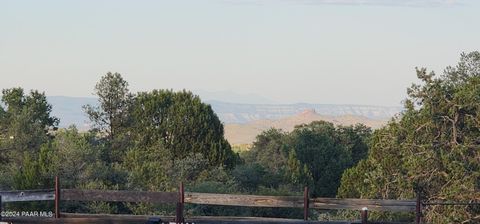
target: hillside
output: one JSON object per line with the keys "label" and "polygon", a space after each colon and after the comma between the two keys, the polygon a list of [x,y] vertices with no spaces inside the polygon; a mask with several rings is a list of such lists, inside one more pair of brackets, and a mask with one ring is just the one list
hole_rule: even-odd
{"label": "hillside", "polygon": [[381,119],[371,119],[366,117],[354,115],[343,115],[337,116],[321,115],[312,109],[307,109],[295,115],[273,120],[265,119],[252,121],[245,124],[225,124],[225,136],[231,144],[251,144],[255,139],[255,137],[263,131],[272,128],[281,129],[285,131],[292,131],[296,125],[305,124],[315,121],[322,120],[334,123],[336,125],[353,125],[359,123],[364,124],[375,129],[380,127],[386,123],[387,119],[379,120]]}
{"label": "hillside", "polygon": [[[233,143],[250,143],[254,139],[255,135],[270,127],[281,128],[285,130],[291,130],[295,125],[303,123],[308,123],[315,120],[323,120],[330,121],[336,124],[346,124],[363,123],[369,126],[377,127],[384,121],[390,118],[401,111],[400,107],[371,106],[365,105],[341,105],[319,104],[308,104],[304,103],[294,104],[251,104],[233,103],[211,100],[207,100],[220,119],[225,124],[227,138]],[[88,104],[97,105],[97,99],[92,97],[79,97],[49,96],[48,101],[52,104],[53,108],[52,114],[61,120],[60,127],[67,127],[71,125],[75,125],[81,130],[87,130],[89,127],[88,119],[83,111],[82,106]]]}

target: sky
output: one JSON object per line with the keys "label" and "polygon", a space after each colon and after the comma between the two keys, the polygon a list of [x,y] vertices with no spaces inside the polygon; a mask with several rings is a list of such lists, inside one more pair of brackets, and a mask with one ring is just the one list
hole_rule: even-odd
{"label": "sky", "polygon": [[479,51],[480,41],[480,1],[458,0],[218,0],[126,1],[122,0],[42,1],[0,0],[0,88],[20,87],[43,91],[50,96],[92,96],[95,83],[108,71],[120,73],[129,83],[132,92],[160,89],[183,89],[223,94],[228,93],[255,96],[277,103],[293,103],[358,104],[398,106],[406,96],[406,88],[417,81],[415,67],[425,67],[440,74],[447,65],[456,65],[461,52]]}

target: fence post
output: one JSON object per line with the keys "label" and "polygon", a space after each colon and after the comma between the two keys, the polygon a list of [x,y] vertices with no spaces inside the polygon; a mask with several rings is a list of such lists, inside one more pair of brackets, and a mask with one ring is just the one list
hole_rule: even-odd
{"label": "fence post", "polygon": [[304,189],[304,221],[308,221],[309,211],[309,190],[307,185]]}
{"label": "fence post", "polygon": [[181,182],[179,188],[179,200],[177,203],[176,212],[176,216],[175,221],[177,224],[185,222],[184,221],[183,213],[184,207],[184,187],[183,182]]}
{"label": "fence post", "polygon": [[364,224],[368,224],[368,209],[367,207],[363,207],[361,211],[361,223]]}
{"label": "fence post", "polygon": [[55,217],[56,219],[60,218],[60,196],[60,185],[58,176],[55,176]]}
{"label": "fence post", "polygon": [[420,191],[417,191],[416,194],[416,213],[415,224],[420,224],[421,222],[422,212],[421,195]]}

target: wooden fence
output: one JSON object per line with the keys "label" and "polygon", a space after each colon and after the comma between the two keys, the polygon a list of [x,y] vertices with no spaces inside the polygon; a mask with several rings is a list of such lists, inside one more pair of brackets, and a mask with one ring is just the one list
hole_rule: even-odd
{"label": "wooden fence", "polygon": [[156,192],[134,191],[96,190],[60,189],[58,178],[55,178],[55,189],[37,190],[13,191],[0,192],[0,212],[2,202],[46,201],[55,201],[55,218],[63,217],[60,211],[61,201],[92,201],[115,202],[138,202],[165,203],[176,204],[176,215],[174,219],[175,223],[181,223],[185,221],[183,213],[185,203],[193,204],[235,206],[264,207],[302,208],[304,211],[304,221],[308,221],[309,209],[341,210],[339,209],[356,210],[361,211],[362,223],[367,223],[367,211],[416,212],[416,223],[421,223],[421,207],[420,196],[415,200],[388,200],[366,199],[309,198],[308,189],[306,187],[303,196],[269,196],[251,195],[221,194],[185,192],[182,183],[178,192]]}

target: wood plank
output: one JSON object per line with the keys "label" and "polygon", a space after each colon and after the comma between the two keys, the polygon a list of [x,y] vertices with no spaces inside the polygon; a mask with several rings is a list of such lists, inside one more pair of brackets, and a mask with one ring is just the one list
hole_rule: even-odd
{"label": "wood plank", "polygon": [[[239,224],[243,223],[254,224],[275,224],[279,223],[286,224],[328,224],[333,222],[312,221],[306,221],[299,219],[276,218],[264,217],[242,217],[220,216],[214,216],[216,217],[208,216],[202,217],[187,217],[186,221],[191,222],[197,224],[234,224],[238,223]],[[350,222],[334,222],[332,223],[339,224],[350,224]]]}
{"label": "wood plank", "polygon": [[[270,196],[248,195],[220,194],[186,192],[185,202],[195,204],[204,204],[234,206],[261,207],[286,207],[299,208],[303,207],[303,201],[301,196]],[[178,193],[174,192],[153,192],[131,191],[93,190],[62,189],[61,192],[61,200],[94,201],[135,202],[168,203],[176,203],[178,200]],[[387,200],[365,199],[348,199],[326,198],[314,198],[310,200],[310,207],[317,209],[339,209],[360,210],[364,207],[374,211],[402,211],[411,212],[415,211],[415,200]],[[54,189],[48,189],[44,190],[1,191],[2,202],[36,201],[55,200]]]}
{"label": "wood plank", "polygon": [[120,202],[139,202],[162,203],[176,203],[178,200],[178,193],[174,192],[157,192],[135,191],[125,191],[103,190],[88,190],[66,189],[62,189],[60,195],[61,200],[86,201],[97,201]]}
{"label": "wood plank", "polygon": [[[86,214],[62,213],[62,218],[58,219],[50,218],[41,218],[23,217],[7,219],[6,221],[11,221],[15,223],[20,223],[24,224],[29,223],[36,223],[55,224],[59,223],[66,224],[94,223],[107,224],[113,223],[118,224],[133,224],[144,223],[151,217],[159,217],[157,216],[135,215],[120,215],[98,214]],[[213,224],[241,224],[245,223],[252,224],[275,224],[279,223],[288,224],[350,224],[350,222],[337,222],[306,221],[301,220],[276,218],[250,217],[210,217],[207,216],[203,217],[186,217],[186,223]],[[174,217],[162,216],[161,218],[164,223],[173,223]]]}
{"label": "wood plank", "polygon": [[0,191],[0,195],[2,196],[2,202],[15,202],[36,201],[45,201],[54,200],[55,198],[54,190],[52,189],[44,189],[40,190],[27,190],[5,191]]}
{"label": "wood plank", "polygon": [[[46,224],[81,224],[85,223],[108,224],[138,224],[144,223],[151,217],[159,217],[157,216],[135,215],[119,215],[97,214],[86,214],[62,213],[63,217],[58,219],[50,218],[37,218],[27,217],[7,218],[5,221],[22,224],[35,224],[39,223]],[[307,221],[291,219],[254,217],[211,217],[206,216],[202,217],[186,217],[186,223],[207,224],[241,224],[245,223],[252,224],[275,224],[279,223],[286,224],[360,224],[360,222],[340,221]],[[174,217],[168,217],[162,216],[161,218],[164,223],[173,223]],[[406,223],[392,222],[368,222],[371,224],[404,224]]]}
{"label": "wood plank", "polygon": [[185,192],[185,203],[197,204],[218,205],[236,206],[259,207],[284,207],[299,208],[303,208],[303,197],[299,196],[270,196],[248,195],[221,194],[204,193]]}
{"label": "wood plank", "polygon": [[370,210],[377,211],[400,211],[411,212],[415,211],[416,201],[414,200],[398,200],[364,199],[349,199],[327,198],[314,198],[310,200],[310,207],[317,209],[332,209],[337,210],[341,209],[356,210],[360,210],[364,207],[366,207]]}

